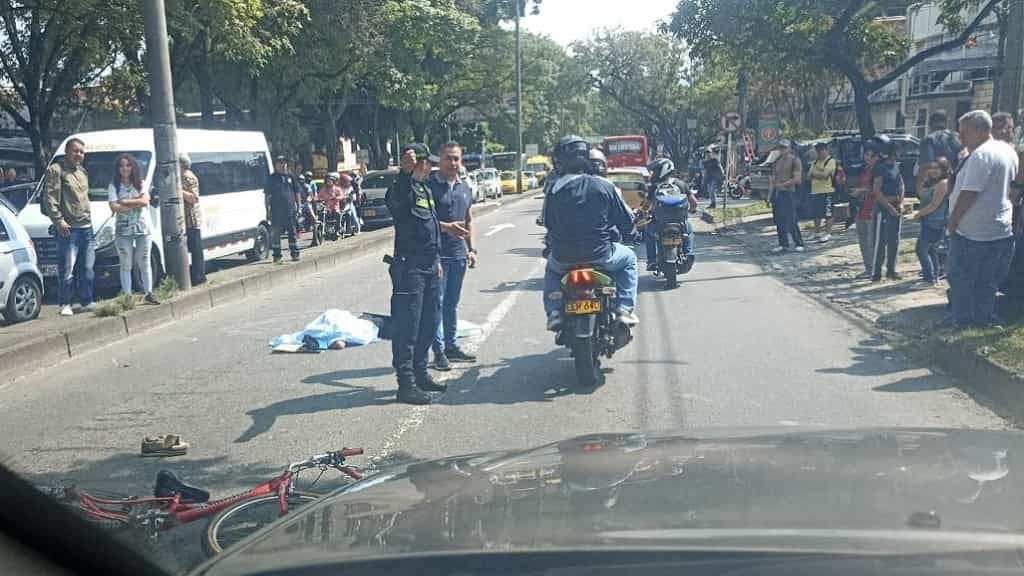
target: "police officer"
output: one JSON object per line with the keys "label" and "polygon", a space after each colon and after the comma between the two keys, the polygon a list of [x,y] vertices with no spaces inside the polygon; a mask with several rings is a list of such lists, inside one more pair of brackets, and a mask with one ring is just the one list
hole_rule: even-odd
{"label": "police officer", "polygon": [[287,231],[289,245],[289,249],[292,261],[298,261],[300,256],[298,247],[295,214],[301,201],[297,182],[288,171],[288,159],[283,156],[277,156],[275,160],[275,172],[269,175],[264,186],[268,215],[271,225],[271,235],[270,240],[274,263],[278,264],[282,262],[281,247],[281,233]]}
{"label": "police officer", "polygon": [[398,400],[403,403],[420,405],[432,403],[432,398],[427,392],[443,392],[447,387],[434,381],[427,371],[429,351],[433,342],[439,305],[441,269],[440,260],[440,227],[433,195],[427,181],[431,174],[431,158],[425,144],[411,144],[404,148],[400,163],[400,174],[386,195],[386,203],[395,222],[395,252],[389,270],[393,286],[391,306],[393,363],[398,383]]}

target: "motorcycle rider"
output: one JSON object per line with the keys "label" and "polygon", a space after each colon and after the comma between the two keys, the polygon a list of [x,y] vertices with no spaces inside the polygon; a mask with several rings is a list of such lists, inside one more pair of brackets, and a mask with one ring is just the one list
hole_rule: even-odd
{"label": "motorcycle rider", "polygon": [[[686,195],[689,205],[689,212],[694,214],[697,210],[697,199],[692,190],[672,175],[674,171],[674,164],[670,159],[660,158],[651,163],[648,167],[651,177],[648,191],[647,208],[654,217],[645,230],[647,254],[647,271],[655,271],[658,267],[658,253],[661,224],[657,217],[657,197],[665,195]],[[694,234],[692,223],[686,218],[683,222],[686,239],[683,245],[683,252],[686,257],[683,273],[689,272],[695,262],[694,247]]]}
{"label": "motorcycle rider", "polygon": [[358,235],[361,231],[361,224],[356,206],[358,195],[354,188],[352,177],[347,173],[341,173],[339,177],[339,184],[341,192],[341,213],[349,217],[353,224],[354,230],[354,234]]}
{"label": "motorcycle rider", "polygon": [[613,275],[616,283],[618,320],[633,327],[639,322],[634,312],[638,279],[636,255],[631,249],[616,241],[617,237],[628,238],[634,234],[633,215],[609,180],[586,173],[591,169],[588,142],[579,136],[566,136],[558,142],[554,155],[559,176],[547,196],[544,208],[544,222],[547,229],[547,243],[550,250],[545,274],[544,303],[548,319],[547,329],[557,332],[562,326],[562,312],[558,301],[551,297],[561,291],[561,277],[575,266],[592,265]]}
{"label": "motorcycle rider", "polygon": [[300,195],[300,221],[303,225],[302,227],[308,231],[313,229],[316,225],[316,216],[312,206],[312,200],[315,196],[314,188],[310,178],[304,173],[298,176]]}
{"label": "motorcycle rider", "polygon": [[589,151],[591,174],[605,178],[607,177],[608,168],[606,156],[604,154],[600,149],[595,148]]}

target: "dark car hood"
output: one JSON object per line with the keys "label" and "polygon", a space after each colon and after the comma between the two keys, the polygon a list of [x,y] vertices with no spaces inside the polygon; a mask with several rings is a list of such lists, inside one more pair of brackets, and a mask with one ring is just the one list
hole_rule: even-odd
{"label": "dark car hood", "polygon": [[1024,475],[1013,473],[1013,458],[1024,449],[1024,435],[1013,432],[946,430],[786,431],[687,431],[681,434],[618,434],[581,437],[527,451],[486,454],[416,463],[391,469],[296,512],[204,569],[214,574],[244,572],[244,566],[424,553],[501,551],[622,546],[749,545],[762,539],[799,538],[814,545],[842,542],[845,550],[861,536],[873,535],[867,549],[928,536],[933,547],[936,539],[960,542],[984,534],[988,545],[1022,544],[1019,534],[1024,522]]}

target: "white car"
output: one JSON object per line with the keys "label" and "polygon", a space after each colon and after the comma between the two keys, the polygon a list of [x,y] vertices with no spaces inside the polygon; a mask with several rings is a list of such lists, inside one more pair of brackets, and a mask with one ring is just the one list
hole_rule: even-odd
{"label": "white car", "polygon": [[44,288],[43,278],[37,264],[37,256],[29,234],[18,220],[14,205],[0,196],[0,311],[9,324],[35,319],[39,314],[41,308]]}
{"label": "white car", "polygon": [[478,181],[479,185],[482,190],[482,194],[485,199],[490,198],[499,198],[503,196],[502,187],[499,173],[496,169],[490,168],[486,168],[478,171]]}

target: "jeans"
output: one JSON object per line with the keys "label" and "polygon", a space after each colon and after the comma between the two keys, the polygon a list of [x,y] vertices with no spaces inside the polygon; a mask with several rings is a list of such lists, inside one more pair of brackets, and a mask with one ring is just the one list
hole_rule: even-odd
{"label": "jeans", "polygon": [[804,244],[796,212],[795,191],[779,190],[775,194],[773,204],[773,215],[776,226],[779,245],[784,248],[789,248],[789,237],[792,236],[795,246],[804,246]]}
{"label": "jeans", "polygon": [[[657,262],[658,252],[660,245],[660,234],[661,226],[656,220],[650,223],[645,230],[646,251],[645,253],[647,262],[652,263]],[[684,231],[687,237],[682,247],[684,256],[692,256],[694,253],[694,236],[695,236],[691,222],[688,219],[683,222],[684,226]]]}
{"label": "jeans", "polygon": [[721,190],[722,185],[722,181],[715,179],[709,179],[707,182],[707,190],[710,201],[709,207],[713,208],[717,206],[717,198]]}
{"label": "jeans", "polygon": [[464,280],[467,270],[468,264],[466,259],[442,259],[443,277],[440,282],[439,293],[438,311],[433,349],[436,354],[455,348],[456,344],[458,317],[458,307]]}
{"label": "jeans", "polygon": [[440,286],[435,265],[417,264],[404,257],[397,257],[389,269],[393,287],[391,302],[392,326],[392,363],[400,385],[412,383],[416,375],[427,374],[428,354],[434,339]]}
{"label": "jeans", "polygon": [[1013,300],[1017,302],[1024,302],[1024,238],[1018,237],[1015,242],[1015,249],[1009,272],[1002,286],[1002,291]]}
{"label": "jeans", "polygon": [[[94,303],[94,285],[95,275],[94,271],[96,246],[94,232],[91,228],[72,228],[67,238],[59,235],[56,239],[58,262],[58,277],[59,287],[58,303],[63,306],[72,304],[72,291],[77,293],[79,303],[84,306]],[[76,263],[78,267],[78,275],[75,275]]]}
{"label": "jeans", "polygon": [[1012,237],[994,241],[984,242],[974,241],[959,235],[955,235],[950,238],[949,270],[950,296],[954,323],[957,327],[984,327],[992,325],[998,287],[1009,271],[1014,249],[1014,241]]}
{"label": "jeans", "polygon": [[355,205],[351,203],[349,203],[345,210],[345,211],[350,217],[355,229],[355,233],[361,233],[362,222],[359,217],[357,209]]}
{"label": "jeans", "polygon": [[895,273],[895,265],[898,254],[902,220],[900,215],[894,215],[884,208],[879,207],[874,216],[874,248],[873,277],[881,278],[883,262],[885,265],[887,274],[891,275]]}
{"label": "jeans", "polygon": [[865,220],[857,219],[855,222],[859,245],[865,272],[869,274],[873,274],[874,250],[873,220]]}
{"label": "jeans", "polygon": [[150,265],[151,241],[151,235],[143,236],[120,236],[115,239],[115,245],[118,253],[120,266],[120,278],[121,290],[123,294],[132,294],[132,276],[133,266],[139,273],[144,294],[152,294],[153,286],[152,269]]}
{"label": "jeans", "polygon": [[930,282],[936,282],[941,271],[938,251],[938,247],[943,238],[944,232],[943,228],[925,225],[922,224],[916,246],[916,251],[921,267],[925,281]]}
{"label": "jeans", "polygon": [[281,236],[283,232],[287,232],[288,242],[290,255],[294,258],[299,257],[299,249],[297,241],[297,236],[296,225],[294,217],[283,218],[280,222],[276,220],[271,222],[271,246],[273,253],[273,257],[276,261],[281,258]]}
{"label": "jeans", "polygon": [[201,234],[201,230],[197,228],[187,228],[187,244],[191,259],[190,278],[193,285],[198,285],[206,282],[205,262],[205,258]]}
{"label": "jeans", "polygon": [[[615,280],[617,293],[617,308],[630,312],[635,309],[638,283],[637,256],[633,250],[619,243],[613,243],[610,255],[602,261],[592,262],[586,264],[613,274]],[[544,302],[545,310],[548,316],[561,309],[561,302],[552,300],[550,295],[561,291],[561,278],[577,265],[561,263],[550,257],[546,267],[544,289]]]}

